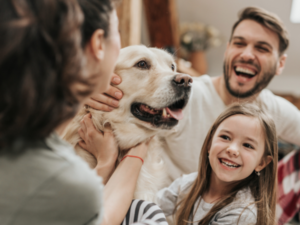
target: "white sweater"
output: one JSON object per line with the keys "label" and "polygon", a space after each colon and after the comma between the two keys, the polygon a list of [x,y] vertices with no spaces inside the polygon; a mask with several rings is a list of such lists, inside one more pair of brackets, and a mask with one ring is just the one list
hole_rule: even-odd
{"label": "white sweater", "polygon": [[[208,131],[216,119],[226,108],[226,106],[218,94],[212,82],[211,78],[207,75],[202,75],[204,76],[193,78],[191,97],[184,111],[184,119],[180,121],[176,129],[164,137],[162,139],[165,151],[163,157],[168,169],[169,177],[169,183],[184,174],[188,174],[198,170],[198,164],[201,148]],[[282,98],[274,95],[271,91],[264,89],[259,96],[260,99],[263,103],[263,107],[272,115],[276,125],[277,133],[279,137],[286,141],[300,146],[300,112],[293,104]]]}

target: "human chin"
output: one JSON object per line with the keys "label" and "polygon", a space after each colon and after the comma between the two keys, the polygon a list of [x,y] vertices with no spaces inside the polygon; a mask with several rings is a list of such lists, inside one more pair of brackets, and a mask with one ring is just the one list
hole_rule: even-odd
{"label": "human chin", "polygon": [[[246,63],[242,64],[244,62],[237,62],[240,64],[233,63],[232,67],[228,62],[224,61],[223,71],[225,83],[228,92],[233,96],[239,98],[245,98],[249,97],[254,94],[254,90],[255,92],[257,87],[256,87],[258,76],[259,76],[255,70],[255,72],[251,71],[256,74],[253,76],[248,75],[238,72],[241,71],[247,71],[247,65]],[[250,69],[248,69],[248,73],[250,73]],[[236,65],[241,65],[239,66]]]}

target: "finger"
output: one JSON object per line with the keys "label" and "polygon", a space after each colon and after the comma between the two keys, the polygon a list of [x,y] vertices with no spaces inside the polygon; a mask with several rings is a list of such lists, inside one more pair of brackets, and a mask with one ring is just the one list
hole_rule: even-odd
{"label": "finger", "polygon": [[112,128],[110,123],[108,122],[104,124],[104,132],[108,132],[112,133]]}
{"label": "finger", "polygon": [[86,150],[87,152],[88,150],[87,146],[84,141],[79,141],[78,143],[80,147]]}
{"label": "finger", "polygon": [[123,96],[123,92],[118,88],[111,86],[110,85],[105,93],[107,95],[113,98],[119,99],[120,100]]}
{"label": "finger", "polygon": [[83,139],[85,142],[85,135],[81,127],[79,130],[78,128],[78,133],[81,139]]}
{"label": "finger", "polygon": [[122,98],[123,96],[123,94],[121,90],[115,87],[111,86],[110,86],[105,93],[107,95],[114,98],[118,99],[118,100]]}
{"label": "finger", "polygon": [[115,108],[119,106],[119,102],[118,99],[116,99],[106,94],[101,94],[99,95],[95,95],[90,99],[97,101],[99,103],[101,103],[109,106]]}
{"label": "finger", "polygon": [[84,122],[87,129],[88,134],[90,132],[95,132],[97,131],[95,127],[91,118],[90,112],[89,114],[85,115],[83,119]]}
{"label": "finger", "polygon": [[112,111],[114,108],[107,105],[99,102],[92,99],[87,99],[89,100],[86,100],[85,104],[89,106],[94,109],[103,111],[108,112]]}
{"label": "finger", "polygon": [[119,75],[115,74],[112,75],[111,83],[117,85],[121,83],[122,81],[121,77]]}

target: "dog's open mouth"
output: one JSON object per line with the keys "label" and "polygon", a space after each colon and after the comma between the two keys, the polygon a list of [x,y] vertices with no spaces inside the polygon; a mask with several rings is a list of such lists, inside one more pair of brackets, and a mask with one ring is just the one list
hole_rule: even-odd
{"label": "dog's open mouth", "polygon": [[185,106],[187,102],[188,101],[183,98],[166,107],[162,108],[154,108],[148,105],[141,103],[133,103],[131,106],[131,111],[134,116],[139,119],[143,121],[148,122],[157,127],[159,127],[163,126],[164,129],[170,128],[174,126],[179,122],[177,121],[183,119],[183,114],[182,110]]}

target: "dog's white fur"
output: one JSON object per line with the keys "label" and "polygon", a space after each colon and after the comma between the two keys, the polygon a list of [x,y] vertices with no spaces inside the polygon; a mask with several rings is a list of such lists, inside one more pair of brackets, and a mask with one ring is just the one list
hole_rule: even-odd
{"label": "dog's white fur", "polygon": [[[119,104],[119,108],[109,112],[98,111],[91,108],[83,108],[66,129],[64,134],[64,138],[75,147],[76,152],[87,161],[92,168],[96,166],[96,161],[94,157],[84,150],[77,144],[80,140],[77,130],[80,128],[80,121],[87,112],[91,112],[93,122],[96,128],[103,131],[105,123],[110,123],[119,146],[120,151],[127,150],[136,145],[165,130],[138,119],[131,113],[131,104],[134,102],[140,102],[148,105],[154,108],[163,108],[175,102],[175,91],[171,86],[171,82],[177,73],[176,68],[172,69],[172,65],[176,66],[174,59],[170,54],[162,50],[154,48],[148,48],[141,45],[139,46],[132,46],[121,49],[120,55],[117,62],[115,73],[122,77],[122,83],[118,86],[123,92],[123,97]],[[158,190],[163,187],[166,179],[166,174],[163,162],[160,155],[162,149],[160,145],[159,138],[155,137],[150,143],[148,152],[141,170],[138,180],[134,198],[147,200],[155,202],[155,195]],[[142,69],[137,67],[137,63],[143,60],[149,65],[149,69]]]}

